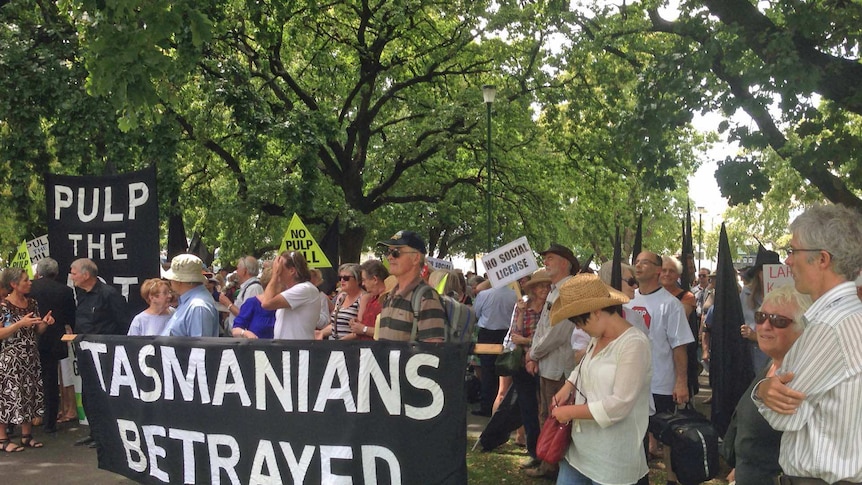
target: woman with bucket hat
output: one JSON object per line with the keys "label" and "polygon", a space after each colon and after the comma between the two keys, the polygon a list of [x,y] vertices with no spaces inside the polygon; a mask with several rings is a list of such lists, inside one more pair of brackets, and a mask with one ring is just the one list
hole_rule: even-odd
{"label": "woman with bucket hat", "polygon": [[[560,465],[557,484],[606,483],[636,483],[649,472],[641,441],[647,429],[650,406],[650,385],[652,361],[648,337],[641,331],[635,328],[621,316],[622,305],[630,300],[627,296],[605,285],[596,274],[580,274],[561,285],[560,296],[551,308],[551,324],[568,319],[591,336],[586,354],[554,398],[552,414],[559,422],[572,422],[572,440]],[[560,405],[572,396],[573,404]]]}

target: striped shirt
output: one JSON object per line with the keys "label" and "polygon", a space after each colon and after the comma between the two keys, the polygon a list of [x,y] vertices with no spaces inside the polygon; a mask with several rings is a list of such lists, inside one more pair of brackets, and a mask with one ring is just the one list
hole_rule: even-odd
{"label": "striped shirt", "polygon": [[771,410],[762,402],[756,401],[760,412],[773,428],[784,432],[781,443],[779,462],[786,475],[819,478],[831,483],[839,481],[862,482],[862,304],[857,295],[854,283],[846,282],[833,288],[817,299],[804,315],[808,326],[786,355],[779,373],[794,371],[794,377],[789,386],[807,395],[794,415],[782,415]]}
{"label": "striped shirt", "polygon": [[[418,276],[415,280],[402,289],[398,285],[393,289],[384,301],[380,316],[378,336],[379,340],[400,341],[410,341],[412,331],[414,323],[414,314],[412,306],[412,299],[414,291],[421,285],[428,285]],[[416,340],[421,341],[439,338],[445,338],[446,323],[444,310],[438,293],[432,289],[424,294],[421,303],[419,314]]]}

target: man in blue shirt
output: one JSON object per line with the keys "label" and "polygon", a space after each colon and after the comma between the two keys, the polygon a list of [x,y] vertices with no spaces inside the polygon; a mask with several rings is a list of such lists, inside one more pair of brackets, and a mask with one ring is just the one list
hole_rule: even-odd
{"label": "man in blue shirt", "polygon": [[165,278],[170,280],[172,290],[179,295],[179,305],[175,313],[171,317],[162,335],[167,336],[206,337],[217,337],[219,333],[219,318],[212,295],[203,284],[207,280],[203,273],[203,263],[197,256],[190,254],[179,254],[172,259],[171,267],[165,274]]}
{"label": "man in blue shirt", "polygon": [[[477,343],[501,344],[504,340],[510,324],[513,311],[517,301],[517,293],[508,285],[481,291],[476,297],[474,304],[474,309],[478,317],[478,332]],[[494,402],[498,392],[499,379],[496,373],[495,363],[497,355],[479,355],[481,366],[481,394],[480,409],[473,412],[474,415],[487,416],[491,415]]]}

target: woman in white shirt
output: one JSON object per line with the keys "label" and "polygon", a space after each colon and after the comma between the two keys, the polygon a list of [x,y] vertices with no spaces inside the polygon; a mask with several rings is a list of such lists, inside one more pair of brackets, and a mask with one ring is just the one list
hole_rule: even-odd
{"label": "woman in white shirt", "polygon": [[[597,275],[581,274],[570,279],[561,286],[558,299],[550,311],[552,324],[568,318],[592,337],[586,354],[554,399],[553,416],[562,423],[572,421],[572,440],[560,465],[557,484],[634,484],[649,472],[641,443],[648,424],[651,371],[651,352],[648,337],[621,316],[623,304],[630,300],[627,296],[605,285]],[[567,405],[557,405],[567,401],[572,395],[575,403]]]}

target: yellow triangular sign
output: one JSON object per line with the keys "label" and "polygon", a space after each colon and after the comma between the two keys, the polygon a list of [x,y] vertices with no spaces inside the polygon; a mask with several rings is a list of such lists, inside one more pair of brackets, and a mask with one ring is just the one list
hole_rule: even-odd
{"label": "yellow triangular sign", "polygon": [[286,251],[297,251],[303,254],[310,268],[331,268],[332,265],[317,242],[308,230],[297,214],[294,214],[284,235],[279,249],[279,253]]}
{"label": "yellow triangular sign", "polygon": [[19,247],[10,264],[10,267],[21,268],[26,271],[30,279],[34,278],[31,259],[28,250],[26,240],[24,240]]}

